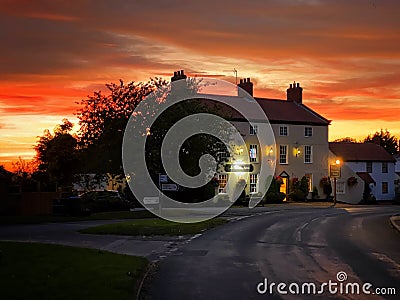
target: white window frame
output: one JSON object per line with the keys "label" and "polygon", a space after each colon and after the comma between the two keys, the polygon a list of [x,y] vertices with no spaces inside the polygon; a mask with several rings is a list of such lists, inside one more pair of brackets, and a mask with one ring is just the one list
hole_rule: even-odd
{"label": "white window frame", "polygon": [[[312,164],[313,162],[313,147],[310,145],[305,145],[304,148],[304,163],[307,164]],[[307,150],[309,149],[309,154]]]}
{"label": "white window frame", "polygon": [[336,184],[336,193],[339,194],[345,194],[346,192],[346,185],[344,181],[337,181]]}
{"label": "white window frame", "polygon": [[258,125],[256,124],[250,124],[249,133],[251,135],[256,135],[258,132]]}
{"label": "white window frame", "polygon": [[249,190],[250,188],[250,193],[257,193],[258,191],[258,177],[259,179],[258,173],[251,173],[250,176],[250,185]]}
{"label": "white window frame", "polygon": [[[256,144],[250,144],[249,147],[249,161],[252,162],[257,162],[258,160],[258,145]],[[253,159],[250,155],[252,149],[255,149],[256,155],[255,159],[254,157]]]}
{"label": "white window frame", "polygon": [[[305,127],[304,128],[304,137],[312,137],[313,135],[313,127],[307,126]],[[308,132],[309,128],[311,132],[311,133]]]}
{"label": "white window frame", "polygon": [[[218,193],[226,193],[226,187],[228,180],[228,174],[218,174],[218,178],[219,184],[218,189]],[[222,185],[221,183],[222,180]]]}
{"label": "white window frame", "polygon": [[[289,136],[289,127],[285,125],[281,125],[279,128],[279,136]],[[286,132],[282,132],[284,131],[285,128],[286,130]]]}
{"label": "white window frame", "polygon": [[[288,164],[288,145],[280,145],[279,148],[279,164],[284,165]],[[285,158],[285,162],[282,162],[283,155]],[[283,153],[282,149],[285,149],[284,153]]]}

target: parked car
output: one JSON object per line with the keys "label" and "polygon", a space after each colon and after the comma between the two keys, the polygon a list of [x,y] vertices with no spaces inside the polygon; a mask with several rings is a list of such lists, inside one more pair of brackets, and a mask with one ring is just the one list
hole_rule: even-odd
{"label": "parked car", "polygon": [[124,210],[128,210],[133,207],[131,203],[120,196],[119,191],[106,190],[104,191],[91,191],[84,193],[80,195],[82,209],[91,213],[93,212],[116,211]]}

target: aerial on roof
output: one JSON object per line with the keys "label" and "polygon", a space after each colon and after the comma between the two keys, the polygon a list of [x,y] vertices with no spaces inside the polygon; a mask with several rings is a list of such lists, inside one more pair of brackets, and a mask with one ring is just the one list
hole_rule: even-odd
{"label": "aerial on roof", "polygon": [[396,161],[393,156],[388,153],[384,148],[377,144],[373,143],[362,143],[340,142],[330,142],[329,147],[330,151],[334,153],[338,157],[339,157],[344,161],[359,161],[394,162]]}

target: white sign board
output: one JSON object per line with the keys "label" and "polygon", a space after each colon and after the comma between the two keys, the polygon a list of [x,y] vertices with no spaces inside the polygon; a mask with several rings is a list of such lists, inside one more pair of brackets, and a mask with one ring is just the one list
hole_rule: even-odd
{"label": "white sign board", "polygon": [[178,188],[177,184],[162,184],[161,187],[162,191],[177,191],[178,189]]}
{"label": "white sign board", "polygon": [[160,182],[165,183],[169,182],[168,181],[168,175],[160,174]]}
{"label": "white sign board", "polygon": [[159,197],[144,197],[143,199],[143,203],[147,205],[148,204],[159,204]]}

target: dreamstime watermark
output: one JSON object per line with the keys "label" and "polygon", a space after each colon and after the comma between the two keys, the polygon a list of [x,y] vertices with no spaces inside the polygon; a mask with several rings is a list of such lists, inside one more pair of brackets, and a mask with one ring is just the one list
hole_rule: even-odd
{"label": "dreamstime watermark", "polygon": [[[124,133],[122,152],[124,172],[129,186],[137,200],[147,209],[159,217],[172,221],[190,223],[203,221],[215,217],[230,207],[241,194],[245,186],[238,187],[238,181],[249,182],[250,168],[256,168],[258,193],[250,197],[249,208],[255,207],[265,194],[273,177],[275,169],[275,137],[265,112],[254,98],[239,87],[228,82],[216,79],[204,78],[178,80],[160,88],[146,97],[136,108],[129,120]],[[205,186],[213,180],[221,167],[216,158],[209,154],[203,153],[197,162],[201,172],[194,176],[188,176],[181,165],[180,157],[182,150],[191,152],[183,147],[185,141],[199,134],[209,135],[216,138],[225,145],[232,163],[232,168],[241,168],[245,170],[237,176],[229,176],[225,188],[229,201],[220,201],[217,195],[205,201],[196,203],[183,203],[175,200],[167,193],[173,191],[178,192],[180,188],[193,189]],[[161,149],[154,150],[155,144],[150,145],[145,142],[152,138],[154,125],[163,113],[184,101],[201,99],[229,107],[233,111],[239,114],[240,124],[255,124],[257,129],[253,133],[255,138],[251,143],[257,144],[257,149],[248,149],[246,142],[243,138],[246,133],[234,126],[232,120],[213,113],[200,112],[188,115],[177,121],[161,136],[157,136],[157,141],[162,140]],[[154,158],[154,153],[158,153],[161,158],[162,168],[157,175],[155,170],[148,167],[148,156],[150,151]],[[249,159],[254,152],[258,158],[256,164]],[[223,205],[215,205],[219,201]],[[155,179],[156,174],[159,178]]]}
{"label": "dreamstime watermark", "polygon": [[267,278],[257,284],[257,292],[260,294],[270,294],[268,295],[277,294],[284,295],[288,294],[297,295],[320,295],[326,293],[334,295],[361,295],[359,294],[368,295],[396,295],[396,288],[392,287],[375,287],[369,282],[362,283],[352,282],[345,282],[348,278],[347,274],[341,270],[336,276],[336,281],[331,280],[330,281],[317,284],[312,282],[294,283],[296,282],[289,283],[281,282],[277,283],[273,282],[269,283]]}

